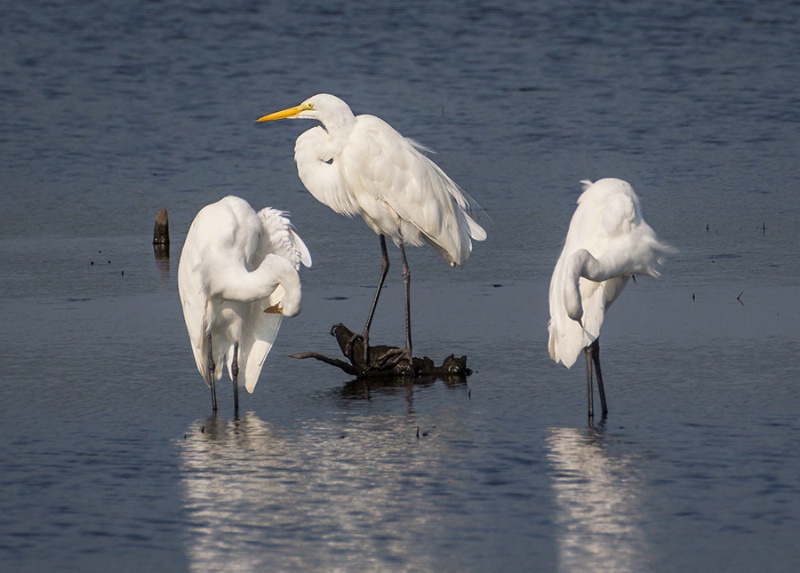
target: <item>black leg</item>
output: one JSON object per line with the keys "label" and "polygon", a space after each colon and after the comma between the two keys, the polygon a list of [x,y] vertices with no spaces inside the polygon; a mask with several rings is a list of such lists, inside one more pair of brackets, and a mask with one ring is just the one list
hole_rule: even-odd
{"label": "black leg", "polygon": [[234,345],[234,351],[232,363],[231,368],[233,377],[232,379],[234,399],[234,411],[235,415],[238,415],[239,404],[238,385],[239,362],[238,360],[239,345],[237,341]]}
{"label": "black leg", "polygon": [[410,273],[403,244],[400,242],[400,250],[402,261],[402,278],[404,285],[405,316],[406,330],[406,350],[409,360],[412,360],[411,324],[410,297]]}
{"label": "black leg", "polygon": [[593,421],[593,390],[592,367],[593,362],[592,357],[594,342],[592,344],[584,348],[586,364],[587,387],[588,401],[588,418],[590,423]]}
{"label": "black leg", "polygon": [[208,351],[207,370],[208,382],[211,390],[212,404],[212,409],[215,414],[217,411],[217,403],[215,389],[215,363],[213,358],[211,333],[208,333]]}
{"label": "black leg", "polygon": [[590,423],[593,421],[593,376],[592,378],[593,366],[597,377],[597,382],[601,405],[603,420],[607,415],[608,411],[603,382],[600,361],[599,338],[584,349],[586,360],[588,403],[588,415]]}
{"label": "black leg", "polygon": [[608,412],[600,363],[599,337],[593,342],[594,349],[592,356],[596,373],[598,389],[601,402],[602,414],[605,419]]}
{"label": "black leg", "polygon": [[390,264],[387,251],[385,236],[380,234],[380,241],[382,256],[381,274],[379,280],[368,317],[362,335],[364,343],[364,363],[368,365],[369,340],[369,332],[377,305],[389,268]]}

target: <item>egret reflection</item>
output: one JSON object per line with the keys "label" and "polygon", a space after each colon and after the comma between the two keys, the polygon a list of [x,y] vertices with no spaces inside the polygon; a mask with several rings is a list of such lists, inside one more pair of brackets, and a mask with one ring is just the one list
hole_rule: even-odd
{"label": "egret reflection", "polygon": [[270,511],[268,499],[284,495],[289,487],[289,475],[285,474],[279,479],[266,480],[259,466],[269,466],[270,457],[281,456],[285,443],[269,425],[254,415],[248,414],[243,417],[226,420],[214,416],[194,422],[182,442],[181,461],[185,507],[189,514],[191,538],[186,545],[191,571],[223,570],[234,571],[256,571],[261,564],[257,561],[264,555],[240,550],[253,541],[252,534],[264,525],[254,520],[253,505],[266,512]]}
{"label": "egret reflection", "polygon": [[648,570],[644,561],[647,554],[647,542],[641,529],[640,486],[632,460],[608,455],[603,435],[592,429],[561,428],[550,430],[548,438],[548,458],[553,467],[553,482],[557,505],[556,525],[560,571],[584,571],[625,573]]}
{"label": "egret reflection", "polygon": [[435,537],[446,527],[425,504],[421,485],[443,470],[437,463],[441,457],[434,439],[427,448],[420,448],[405,413],[378,415],[370,428],[350,428],[344,436],[341,426],[329,420],[305,420],[292,426],[274,426],[250,412],[239,419],[225,420],[213,417],[194,421],[180,444],[184,503],[189,524],[186,549],[191,571],[378,570],[410,559],[421,570],[436,570],[440,555],[427,555],[418,549],[422,539]]}

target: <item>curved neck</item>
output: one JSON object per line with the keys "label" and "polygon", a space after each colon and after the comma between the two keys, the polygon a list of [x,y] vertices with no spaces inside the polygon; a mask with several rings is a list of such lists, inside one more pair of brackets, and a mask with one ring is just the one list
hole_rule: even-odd
{"label": "curved neck", "polygon": [[356,117],[351,113],[340,113],[328,115],[324,115],[318,118],[321,124],[332,138],[347,137],[352,131],[356,123]]}
{"label": "curved neck", "polygon": [[580,277],[597,282],[601,282],[622,274],[619,265],[611,264],[603,264],[611,262],[605,259],[602,261],[594,257],[590,252],[585,249],[580,249],[572,254],[570,258],[570,265],[569,270],[571,279],[577,284]]}
{"label": "curved neck", "polygon": [[603,264],[584,248],[574,252],[568,259],[564,297],[565,306],[568,316],[573,320],[580,322],[583,316],[583,307],[580,292],[580,279],[584,278],[596,282],[601,282],[616,276],[615,269]]}
{"label": "curved neck", "polygon": [[259,267],[249,273],[243,266],[227,265],[223,272],[215,272],[209,281],[211,294],[219,296],[227,300],[247,303],[267,299],[281,285],[285,293],[280,303],[286,316],[293,316],[299,312],[301,295],[301,291],[299,275],[291,262],[284,258],[273,254],[268,254],[264,259]]}

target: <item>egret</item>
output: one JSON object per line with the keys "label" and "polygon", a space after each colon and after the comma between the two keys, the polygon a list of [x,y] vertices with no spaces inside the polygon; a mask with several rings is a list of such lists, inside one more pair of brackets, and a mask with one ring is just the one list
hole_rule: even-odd
{"label": "egret", "polygon": [[584,190],[577,202],[578,206],[571,220],[564,247],[553,272],[549,294],[550,320],[548,325],[550,358],[571,368],[582,349],[585,353],[588,394],[588,411],[590,422],[593,417],[593,365],[596,372],[598,389],[604,418],[608,411],[600,366],[599,337],[605,313],[620,294],[631,276],[639,274],[659,277],[658,267],[667,253],[675,252],[673,248],[661,242],[642,216],[639,199],[630,184],[618,179],[607,178],[595,182],[583,181]]}
{"label": "egret", "polygon": [[224,364],[233,383],[234,407],[238,413],[238,379],[240,372],[248,394],[253,392],[265,360],[276,338],[283,316],[293,317],[300,312],[301,286],[298,271],[300,263],[310,267],[311,259],[307,247],[296,233],[285,213],[268,207],[256,213],[246,201],[237,197],[229,196],[200,210],[189,229],[182,251],[178,271],[178,287],[186,324],[197,367],[211,390],[213,412],[217,411],[215,381],[221,378]]}
{"label": "egret", "polygon": [[389,267],[385,238],[389,237],[400,250],[404,288],[406,346],[403,353],[410,365],[412,357],[410,314],[410,275],[404,245],[420,246],[427,243],[437,250],[451,266],[459,267],[465,263],[472,249],[472,240],[483,241],[487,233],[470,215],[478,206],[443,170],[424,154],[425,148],[403,136],[382,119],[371,115],[355,115],[344,101],[330,94],[318,94],[296,106],[261,117],[258,122],[292,118],[317,120],[321,124],[301,134],[295,143],[295,159],[300,179],[312,196],[336,212],[349,217],[360,215],[364,221],[379,237],[382,256],[382,264],[378,284],[362,335],[366,364],[369,350],[368,337],[374,314]]}

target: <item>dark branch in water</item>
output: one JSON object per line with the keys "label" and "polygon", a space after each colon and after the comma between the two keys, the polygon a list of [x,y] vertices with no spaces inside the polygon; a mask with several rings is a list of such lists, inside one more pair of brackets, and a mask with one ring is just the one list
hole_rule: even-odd
{"label": "dark branch in water", "polygon": [[349,374],[359,377],[405,377],[438,376],[467,376],[472,372],[466,366],[467,356],[456,357],[449,354],[438,367],[429,357],[415,358],[410,366],[402,348],[381,345],[369,346],[368,363],[364,362],[364,340],[340,323],[332,327],[331,334],[336,338],[343,355],[348,361],[329,357],[315,352],[308,352],[290,355],[290,357],[300,359],[313,358],[339,368]]}

